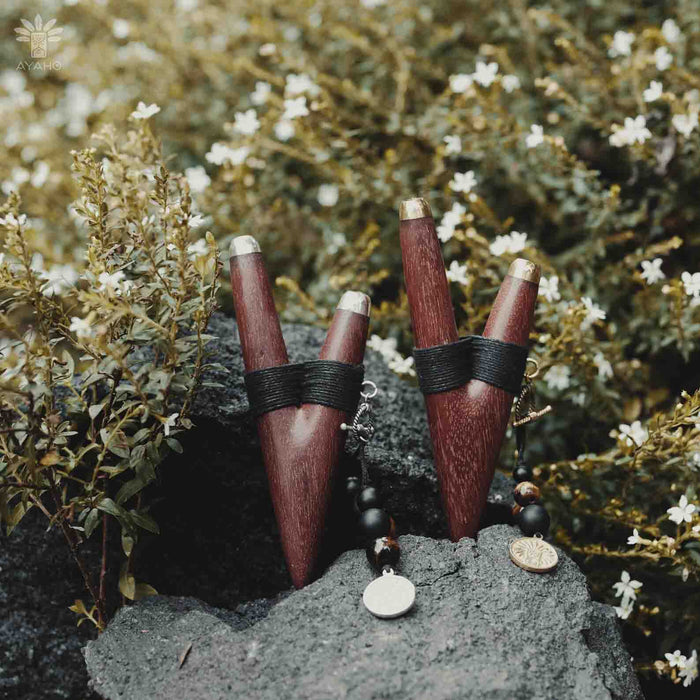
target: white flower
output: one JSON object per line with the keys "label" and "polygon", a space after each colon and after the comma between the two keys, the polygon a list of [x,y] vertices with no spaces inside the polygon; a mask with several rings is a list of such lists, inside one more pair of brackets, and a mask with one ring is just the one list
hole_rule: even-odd
{"label": "white flower", "polygon": [[504,75],[501,79],[501,83],[504,90],[508,93],[510,93],[517,89],[521,87],[520,79],[515,75],[510,74],[508,75]]}
{"label": "white flower", "polygon": [[260,56],[270,56],[276,53],[277,48],[274,43],[266,43],[261,45],[258,51]]}
{"label": "white flower", "polygon": [[644,90],[643,94],[643,98],[646,103],[650,103],[655,101],[659,99],[663,93],[663,86],[661,82],[652,80],[649,85],[647,89]]}
{"label": "white flower", "polygon": [[469,280],[466,274],[467,266],[466,265],[461,265],[456,261],[452,261],[448,270],[446,270],[446,275],[448,280],[454,282],[464,285],[468,284]]}
{"label": "white flower", "polygon": [[663,262],[661,258],[656,258],[650,261],[642,261],[641,264],[642,270],[641,277],[646,281],[647,285],[652,285],[665,278],[665,274],[661,269],[662,262]]}
{"label": "white flower", "polygon": [[128,291],[132,283],[124,280],[125,276],[124,272],[120,270],[113,273],[104,272],[99,275],[98,280],[100,284],[98,291],[113,293],[119,296],[124,292]]}
{"label": "white flower", "polygon": [[374,9],[378,7],[382,6],[386,4],[387,0],[361,0],[361,4],[365,7],[369,9]]}
{"label": "white flower", "polygon": [[453,180],[450,181],[449,185],[452,190],[456,192],[469,193],[477,184],[473,169],[463,173],[455,173]]}
{"label": "white flower", "polygon": [[373,333],[367,343],[367,347],[380,353],[387,363],[397,352],[397,342],[395,338],[391,338],[383,339],[379,336]]}
{"label": "white flower", "polygon": [[204,238],[200,238],[195,242],[187,246],[187,250],[188,256],[193,258],[208,254],[209,252],[209,246]]}
{"label": "white flower", "polygon": [[559,281],[558,276],[554,275],[548,279],[543,276],[540,280],[538,294],[544,297],[547,301],[551,302],[559,300],[561,296],[558,289],[558,285]]}
{"label": "white flower", "polygon": [[514,231],[509,234],[497,236],[491,244],[489,249],[492,255],[499,256],[505,253],[516,254],[522,251],[527,246],[527,234]]}
{"label": "white flower", "polygon": [[319,94],[320,90],[319,86],[314,83],[307,74],[290,74],[286,76],[285,93],[286,96],[291,97],[304,94],[305,93],[311,96],[315,96]]}
{"label": "white flower", "polygon": [[697,651],[693,650],[691,657],[686,660],[679,672],[679,676],[684,679],[683,686],[686,687],[690,686],[698,677],[698,658]]}
{"label": "white flower", "polygon": [[634,545],[641,544],[642,540],[643,539],[639,536],[639,532],[637,528],[634,528],[632,535],[628,537],[627,542],[628,545]]}
{"label": "white flower", "polygon": [[615,606],[614,609],[618,618],[624,620],[628,619],[630,615],[634,608],[634,600],[629,597],[624,597],[621,602],[621,606]]}
{"label": "white flower", "polygon": [[440,224],[437,228],[437,233],[438,237],[443,243],[448,241],[453,237],[456,226],[460,224],[462,217],[466,212],[466,208],[459,203],[455,202],[450,210],[444,214]]}
{"label": "white flower", "polygon": [[174,413],[163,420],[164,435],[169,436],[172,427],[175,427],[179,415],[178,413]]}
{"label": "white flower", "polygon": [[50,166],[44,161],[39,161],[35,163],[34,171],[31,176],[30,181],[33,187],[39,189],[45,184],[50,172]]}
{"label": "white flower", "polygon": [[640,447],[648,438],[648,431],[643,428],[640,421],[636,419],[631,425],[625,424],[620,424],[618,429],[619,433],[619,439],[626,445],[631,447],[634,446]]}
{"label": "white flower", "polygon": [[691,108],[687,114],[675,114],[672,118],[672,124],[677,131],[685,137],[688,138],[692,132],[698,125],[698,109],[696,108]]}
{"label": "white flower", "polygon": [[687,498],[684,493],[680,498],[678,505],[667,509],[667,512],[671,521],[679,525],[683,522],[691,522],[693,514],[696,512],[697,508],[694,504],[689,503]]}
{"label": "white flower", "polygon": [[234,116],[234,122],[233,129],[238,133],[246,135],[252,135],[256,133],[260,127],[260,121],[258,120],[256,110],[251,108],[243,112],[236,112]]}
{"label": "white flower", "polygon": [[264,81],[257,81],[255,85],[255,89],[250,96],[251,102],[256,105],[263,105],[267,100],[271,91],[271,85]]}
{"label": "white flower", "polygon": [[460,153],[462,148],[461,139],[459,136],[451,135],[446,135],[443,140],[446,145],[445,150],[445,155],[457,154]]}
{"label": "white flower", "polygon": [[624,126],[613,125],[614,132],[609,138],[610,144],[616,147],[620,147],[637,143],[643,144],[647,139],[651,138],[652,134],[646,126],[646,120],[643,115],[639,115],[635,118],[627,117],[624,122]]}
{"label": "white flower", "polygon": [[684,667],[687,660],[685,656],[681,654],[680,650],[677,650],[672,653],[665,653],[665,657],[669,663],[671,668],[676,667],[676,666],[680,668]]}
{"label": "white flower", "polygon": [[224,163],[229,162],[234,165],[238,165],[242,164],[250,153],[250,148],[243,146],[235,149],[223,143],[217,142],[212,144],[211,149],[205,157],[208,162],[218,165],[223,165]]}
{"label": "white flower", "polygon": [[10,95],[16,96],[23,93],[26,85],[26,78],[21,72],[14,70],[5,70],[0,75],[0,86]]}
{"label": "white flower", "polygon": [[455,93],[464,93],[472,87],[473,79],[471,75],[465,74],[455,74],[450,76],[449,83],[451,91]]}
{"label": "white flower", "polygon": [[661,28],[662,33],[667,42],[672,44],[677,42],[681,36],[681,31],[677,24],[673,19],[669,18],[664,21]]}
{"label": "white flower", "polygon": [[612,43],[607,54],[611,57],[624,56],[629,56],[631,53],[631,46],[635,39],[634,33],[619,30],[615,32]]}
{"label": "white flower", "polygon": [[331,255],[333,255],[339,250],[347,244],[347,239],[343,233],[332,233],[330,242],[327,248],[327,252]]}
{"label": "white flower", "polygon": [[274,127],[274,131],[277,138],[281,141],[286,142],[295,135],[295,127],[293,122],[288,119],[283,119],[276,123]]}
{"label": "white flower", "polygon": [[0,217],[0,225],[8,227],[18,227],[22,226],[26,223],[27,219],[26,215],[22,213],[19,217],[15,217],[11,212],[4,217]]}
{"label": "white flower", "polygon": [[71,317],[71,322],[69,327],[69,331],[75,333],[78,338],[84,338],[91,337],[94,333],[94,328],[92,323],[87,318]]}
{"label": "white flower", "polygon": [[199,0],[176,0],[175,4],[176,8],[184,12],[190,12],[198,7]]}
{"label": "white flower", "polygon": [[616,597],[622,597],[622,604],[624,608],[625,599],[636,600],[637,591],[642,588],[642,583],[636,580],[632,580],[629,573],[627,571],[623,571],[621,575],[621,580],[613,585]]}
{"label": "white flower", "polygon": [[197,193],[203,192],[211,183],[211,179],[207,174],[203,166],[196,166],[185,169],[185,176],[192,192]]}
{"label": "white flower", "polygon": [[673,62],[673,56],[670,52],[667,47],[663,46],[656,49],[654,53],[654,59],[657,70],[661,71],[665,71]]}
{"label": "white flower", "polygon": [[112,32],[114,37],[121,39],[128,37],[130,33],[130,25],[128,21],[124,19],[115,19],[112,24]]}
{"label": "white flower", "polygon": [[533,124],[530,128],[530,133],[527,135],[525,140],[527,148],[534,148],[538,146],[544,142],[543,127],[537,124]]}
{"label": "white flower", "polygon": [[475,72],[472,75],[473,80],[484,87],[488,87],[495,81],[499,67],[497,62],[486,63],[482,61],[477,61]]}
{"label": "white flower", "polygon": [[398,352],[395,357],[388,362],[388,367],[398,375],[405,374],[409,376],[415,376],[415,371],[413,368],[414,362],[414,358],[410,355],[404,358]]}
{"label": "white flower", "polygon": [[54,265],[48,270],[41,273],[41,277],[46,281],[41,290],[44,295],[49,297],[60,294],[74,285],[79,280],[79,273],[70,265]]}
{"label": "white flower", "polygon": [[599,320],[604,320],[606,317],[606,313],[602,308],[592,301],[592,299],[588,297],[583,297],[581,301],[587,312],[583,320],[581,327],[585,329],[589,328],[593,323]]}
{"label": "white flower", "polygon": [[204,216],[200,214],[190,214],[187,221],[190,228],[194,229],[199,227],[203,224],[204,220]]}
{"label": "white flower", "polygon": [[549,389],[561,391],[566,390],[570,385],[570,368],[566,365],[555,365],[550,367],[544,376],[544,380]]}
{"label": "white flower", "polygon": [[527,233],[514,231],[511,231],[510,236],[510,243],[508,248],[508,252],[512,254],[516,254],[524,250],[527,244]]}
{"label": "white flower", "polygon": [[333,184],[324,184],[319,187],[317,198],[320,205],[327,207],[332,207],[338,202],[339,196],[339,188]]}
{"label": "white flower", "polygon": [[138,120],[147,119],[161,111],[161,109],[158,105],[154,103],[147,105],[142,101],[138,101],[136,110],[131,113],[131,118]]}
{"label": "white flower", "polygon": [[598,377],[603,380],[604,380],[613,376],[613,369],[611,364],[600,351],[593,357],[593,362],[598,370]]}
{"label": "white flower", "polygon": [[687,295],[692,296],[696,298],[700,297],[700,272],[692,273],[692,274],[686,271],[682,273],[681,278]]}
{"label": "white flower", "polygon": [[309,113],[306,103],[306,96],[299,96],[301,97],[290,99],[284,99],[284,106],[285,110],[282,116],[282,120],[290,120],[299,117],[307,116]]}

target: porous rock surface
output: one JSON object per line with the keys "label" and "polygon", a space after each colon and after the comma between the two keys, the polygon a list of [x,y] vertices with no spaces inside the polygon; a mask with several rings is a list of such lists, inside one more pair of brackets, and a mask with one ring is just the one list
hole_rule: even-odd
{"label": "porous rock surface", "polygon": [[574,700],[637,699],[642,697],[628,655],[624,652],[612,608],[591,601],[582,572],[563,554],[557,571],[547,574],[527,573],[511,563],[506,546],[519,533],[511,526],[497,525],[481,531],[476,542],[466,538],[458,543],[415,536],[402,536],[403,573],[417,584],[417,604],[412,612],[396,621],[373,618],[362,606],[361,592],[373,575],[361,550],[342,553],[320,580],[273,603],[242,606],[232,612],[216,610],[191,599],[156,597],[122,610],[100,638],[88,644],[85,655],[93,687],[105,698],[150,700],[192,697],[204,700],[227,698],[396,699]]}

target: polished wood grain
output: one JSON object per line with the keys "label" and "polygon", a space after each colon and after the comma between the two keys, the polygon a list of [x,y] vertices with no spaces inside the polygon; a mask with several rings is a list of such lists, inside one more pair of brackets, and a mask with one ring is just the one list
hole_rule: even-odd
{"label": "polished wood grain", "polygon": [[[478,380],[472,380],[462,387],[446,392],[425,396],[432,446],[451,538],[456,541],[465,536],[473,537],[478,528],[509,419],[513,396],[502,390]],[[432,216],[400,221],[400,235],[405,279],[416,348],[423,348],[457,341],[458,336],[443,259]],[[508,275],[504,279],[483,333],[484,336],[527,346],[538,290],[538,284]]]}
{"label": "polished wood grain", "polygon": [[[350,419],[346,412],[314,404],[305,404],[300,407],[287,407],[264,414],[257,419],[257,427],[283,550],[293,583],[298,588],[310,582],[313,578],[340,454],[345,443],[345,434],[339,426]],[[261,252],[230,257],[230,266],[232,290],[245,367],[249,371],[287,364],[288,358]],[[343,309],[337,309],[320,353],[319,358],[358,364],[363,361],[369,319],[366,315]]]}

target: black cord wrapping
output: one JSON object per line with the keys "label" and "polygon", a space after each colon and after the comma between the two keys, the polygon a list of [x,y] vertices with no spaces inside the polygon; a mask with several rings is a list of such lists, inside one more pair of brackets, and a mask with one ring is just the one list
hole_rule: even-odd
{"label": "black cord wrapping", "polygon": [[519,392],[527,360],[528,348],[515,344],[479,336],[467,336],[453,343],[421,349],[414,349],[413,354],[420,387],[424,395],[448,391],[462,386],[472,379],[479,379],[516,396]]}
{"label": "black cord wrapping", "polygon": [[289,364],[245,373],[244,379],[251,411],[255,417],[288,406],[298,406],[302,404],[318,404],[353,413],[357,405],[364,376],[364,367],[331,360],[315,360],[303,363]]}

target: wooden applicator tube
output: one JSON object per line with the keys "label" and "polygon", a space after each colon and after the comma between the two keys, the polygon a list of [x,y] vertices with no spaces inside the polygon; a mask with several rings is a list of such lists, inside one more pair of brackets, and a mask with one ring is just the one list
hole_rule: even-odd
{"label": "wooden applicator tube", "polygon": [[[424,395],[434,456],[451,539],[456,541],[465,536],[473,537],[477,531],[495,469],[495,465],[505,434],[514,397],[505,391],[475,378],[463,386],[446,392]],[[424,199],[417,198],[402,202],[400,209],[400,235],[405,279],[416,348],[423,348],[455,342],[458,336],[442,254],[430,208]],[[483,333],[486,337],[527,346],[538,292],[539,267],[524,259],[516,259],[502,284]]]}
{"label": "wooden applicator tube", "polygon": [[[289,406],[265,413],[257,418],[257,427],[284,554],[293,583],[298,589],[310,582],[313,576],[331,496],[336,469],[346,436],[339,426],[351,418],[344,411],[316,404],[303,404],[299,407]],[[257,242],[252,236],[242,236],[233,240],[230,251],[230,268],[233,297],[246,372],[288,364],[288,357],[263,259]],[[349,291],[341,297],[319,358],[354,364],[362,364],[369,322],[370,301],[366,294]]]}

